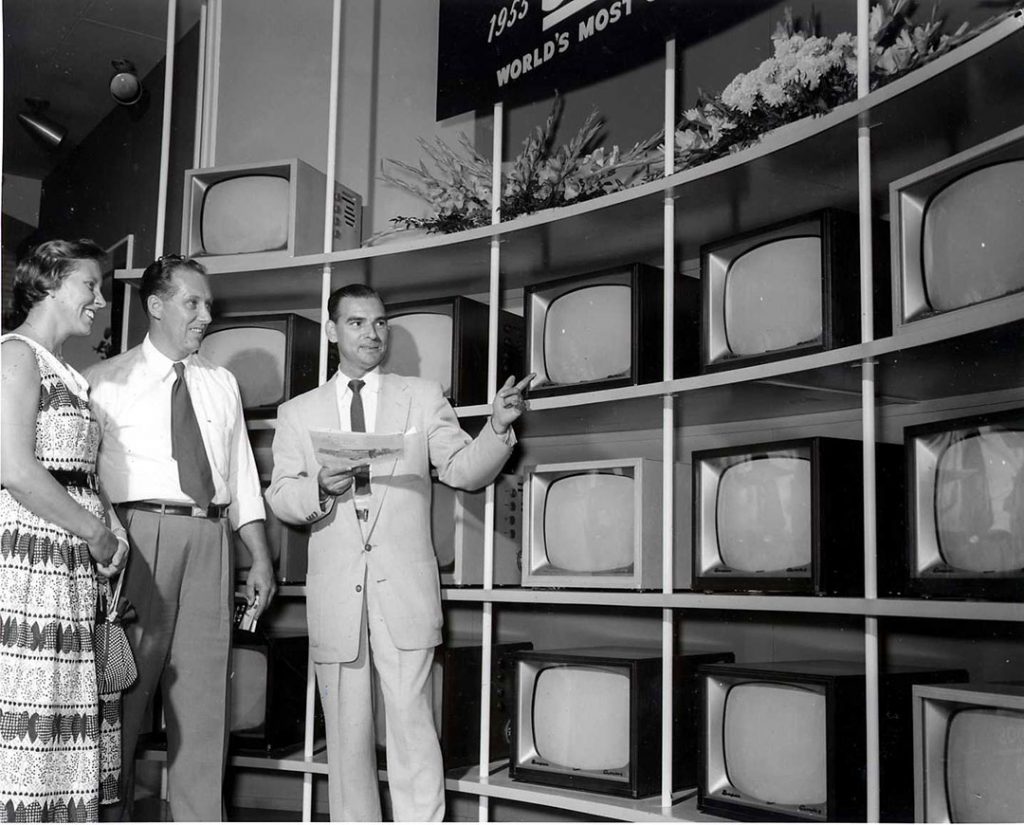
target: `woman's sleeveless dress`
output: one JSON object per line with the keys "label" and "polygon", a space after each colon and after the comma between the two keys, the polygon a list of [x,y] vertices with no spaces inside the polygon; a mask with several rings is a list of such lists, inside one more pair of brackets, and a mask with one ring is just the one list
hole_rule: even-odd
{"label": "woman's sleeveless dress", "polygon": [[[7,821],[97,821],[101,772],[99,709],[93,643],[97,588],[94,565],[85,542],[20,505],[7,490],[0,490],[0,775],[0,819]],[[86,380],[35,342],[18,335],[4,335],[0,342],[16,338],[29,344],[35,353],[41,380],[36,426],[35,456],[82,506],[98,516],[103,515],[94,475],[100,428],[88,406]]]}

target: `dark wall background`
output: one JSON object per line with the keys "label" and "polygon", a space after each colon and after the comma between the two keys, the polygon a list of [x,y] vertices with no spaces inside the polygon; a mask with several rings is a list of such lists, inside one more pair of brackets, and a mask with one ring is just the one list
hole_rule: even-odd
{"label": "dark wall background", "polygon": [[135,265],[143,265],[162,253],[179,249],[184,173],[193,163],[199,30],[198,24],[178,42],[175,57],[165,241],[161,249],[155,238],[166,61],[162,61],[143,79],[150,100],[142,113],[117,106],[71,153],[65,162],[43,181],[39,228],[32,238],[32,243],[55,237],[89,237],[106,248],[131,232],[136,235]]}

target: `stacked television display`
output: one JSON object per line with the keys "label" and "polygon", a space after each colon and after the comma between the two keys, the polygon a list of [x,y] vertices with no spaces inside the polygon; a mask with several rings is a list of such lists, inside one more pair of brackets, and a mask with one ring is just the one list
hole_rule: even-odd
{"label": "stacked television display", "polygon": [[[672,717],[676,759],[672,788],[698,786],[700,809],[735,819],[856,820],[864,818],[864,675],[858,663],[813,661],[748,663],[724,651],[705,659],[680,657]],[[863,447],[859,441],[820,435],[773,441],[763,440],[692,452],[692,585],[697,592],[863,597]],[[875,445],[880,592],[892,598],[1011,600],[1024,599],[1024,409],[932,421],[906,427],[901,444]],[[859,230],[856,215],[827,207],[701,244],[699,280],[674,276],[674,377],[719,373],[854,345],[860,342]],[[874,250],[875,336],[905,338],[909,346],[941,337],[980,307],[1020,301],[1024,285],[1024,126],[891,182],[889,212],[888,254]],[[492,732],[492,756],[509,754],[511,776],[519,781],[639,798],[660,789],[661,653],[609,649],[533,650],[499,647],[509,748]],[[648,457],[608,458],[579,457],[531,465],[497,483],[494,552],[495,586],[654,591],[662,586],[662,466]],[[881,676],[883,815],[901,820],[916,812],[925,821],[1020,821],[1024,816],[1018,771],[1024,719],[1020,686],[971,684],[961,670],[887,668]],[[531,282],[524,289],[522,315],[498,311],[498,375],[535,373],[534,398],[585,393],[660,382],[664,374],[664,272],[636,263]],[[201,170],[189,181],[183,238],[188,252],[212,258],[224,254],[294,256],[319,251],[322,244],[303,239],[305,225],[323,226],[323,192],[299,161],[263,168]],[[392,346],[385,369],[435,379],[455,406],[487,405],[485,381],[490,308],[464,295],[389,305]],[[319,326],[295,315],[233,318],[211,326],[203,354],[236,372],[248,417],[270,417],[280,401],[315,384]],[[434,492],[434,541],[445,587],[482,585],[484,494],[452,491],[437,483]],[[280,367],[281,378],[246,369],[241,338]],[[259,219],[239,228],[229,220],[239,203],[263,203]],[[335,200],[341,213],[359,201],[343,190]],[[475,659],[464,654],[442,666],[453,673]],[[360,233],[351,224],[335,241],[342,246]],[[458,726],[440,719],[450,741],[459,739]],[[474,742],[455,761],[472,764]],[[608,722],[597,731],[585,723],[595,717]]]}

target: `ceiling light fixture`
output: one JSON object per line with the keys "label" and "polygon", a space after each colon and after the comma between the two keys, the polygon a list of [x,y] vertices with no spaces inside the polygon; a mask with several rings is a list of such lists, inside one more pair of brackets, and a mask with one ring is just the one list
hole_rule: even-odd
{"label": "ceiling light fixture", "polygon": [[67,134],[67,129],[44,115],[43,113],[49,106],[49,101],[41,98],[31,97],[24,99],[30,111],[18,113],[17,119],[33,138],[49,149],[56,149],[61,145]]}
{"label": "ceiling light fixture", "polygon": [[114,72],[111,78],[109,87],[111,96],[119,104],[125,106],[133,106],[142,99],[144,88],[137,74],[136,67],[132,61],[125,59],[112,60]]}

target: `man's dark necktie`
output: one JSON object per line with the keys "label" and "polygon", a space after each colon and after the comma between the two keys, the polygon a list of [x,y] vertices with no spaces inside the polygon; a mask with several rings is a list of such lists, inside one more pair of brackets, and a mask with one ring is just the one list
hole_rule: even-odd
{"label": "man's dark necktie", "polygon": [[[350,413],[351,432],[366,432],[365,418],[363,404],[360,392],[365,382],[359,379],[352,379],[347,383],[352,393]],[[367,495],[371,493],[369,472],[368,468],[355,473],[355,495]]]}
{"label": "man's dark necktie", "polygon": [[204,447],[200,430],[184,375],[184,364],[176,361],[173,366],[176,376],[171,392],[171,434],[172,456],[177,463],[181,489],[200,507],[207,508],[213,500],[215,488],[209,463]]}

